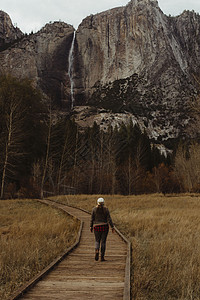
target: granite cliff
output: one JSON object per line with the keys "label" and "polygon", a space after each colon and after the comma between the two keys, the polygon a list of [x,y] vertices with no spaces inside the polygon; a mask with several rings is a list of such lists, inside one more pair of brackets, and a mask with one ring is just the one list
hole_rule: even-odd
{"label": "granite cliff", "polygon": [[[178,137],[185,134],[185,129],[190,119],[188,112],[188,102],[197,95],[199,88],[196,80],[200,75],[200,16],[193,11],[184,11],[181,15],[176,17],[166,16],[160,9],[156,0],[132,0],[124,7],[114,8],[104,12],[86,17],[79,26],[72,46],[74,28],[70,25],[60,22],[49,23],[37,33],[23,37],[11,47],[0,52],[0,68],[19,77],[28,76],[48,96],[52,99],[60,109],[71,110],[71,87],[73,82],[74,106],[75,116],[79,122],[87,124],[87,120],[97,120],[104,129],[110,123],[120,122],[132,118],[134,122],[138,122],[141,127],[145,128],[151,138],[160,141]],[[73,65],[69,76],[69,53],[73,54]]]}
{"label": "granite cliff", "polygon": [[83,90],[86,94],[87,103],[96,107],[101,107],[116,113],[132,112],[133,120],[140,123],[142,127],[146,128],[151,138],[165,140],[176,137],[184,133],[189,121],[188,110],[188,103],[196,94],[199,87],[194,78],[199,76],[200,58],[200,41],[199,37],[200,27],[200,16],[194,12],[184,11],[180,16],[174,17],[166,16],[160,9],[156,0],[131,0],[127,6],[113,9],[96,15],[92,15],[83,20],[76,33],[77,45],[77,56],[76,61],[80,61],[79,65],[81,69]]}
{"label": "granite cliff", "polygon": [[82,60],[83,68],[83,82],[85,91],[91,94],[93,90],[92,89],[99,81],[101,85],[120,79],[123,79],[131,76],[136,73],[144,77],[153,84],[163,83],[167,78],[167,81],[172,80],[171,84],[177,84],[172,76],[190,75],[191,71],[195,71],[199,69],[200,61],[199,43],[200,17],[193,12],[186,11],[181,15],[177,17],[167,17],[160,9],[156,0],[131,0],[126,7],[116,8],[96,15],[92,15],[83,20],[78,29],[76,37],[78,45],[78,51]]}
{"label": "granite cliff", "polygon": [[3,50],[17,40],[23,37],[23,34],[19,28],[13,26],[12,22],[8,14],[0,10],[0,49]]}
{"label": "granite cliff", "polygon": [[[74,30],[73,26],[67,24],[63,22],[54,22],[46,25],[38,32],[34,34],[20,36],[21,38],[15,40],[10,47],[0,52],[0,61],[1,71],[10,73],[19,78],[27,77],[32,80],[34,85],[39,87],[47,97],[51,98],[56,105],[61,108],[64,107],[69,109],[70,105],[70,82],[68,74],[68,58]],[[6,46],[5,42],[3,46]]]}

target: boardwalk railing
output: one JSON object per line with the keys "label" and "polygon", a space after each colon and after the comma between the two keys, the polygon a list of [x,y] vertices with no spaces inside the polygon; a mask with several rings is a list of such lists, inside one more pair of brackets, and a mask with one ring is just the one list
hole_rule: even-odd
{"label": "boardwalk railing", "polygon": [[126,260],[125,275],[125,280],[124,291],[123,300],[130,300],[131,294],[131,244],[129,240],[115,227],[115,229],[118,234],[127,244],[127,256]]}
{"label": "boardwalk railing", "polygon": [[[63,254],[62,254],[57,258],[50,264],[44,269],[35,276],[18,290],[12,295],[11,296],[9,300],[16,300],[18,299],[30,289],[47,274],[54,268],[68,255],[77,247],[80,241],[82,229],[83,227],[83,221],[71,214],[62,209],[57,207],[57,209],[59,209],[63,211],[65,213],[72,216],[80,221],[80,225],[77,237],[75,243],[70,247],[65,250]],[[40,202],[46,205],[42,200],[37,200]]]}
{"label": "boardwalk railing", "polygon": [[[123,241],[127,243],[127,254],[125,272],[125,280],[124,289],[123,300],[130,300],[131,298],[131,248],[131,242],[121,233],[119,229],[115,226],[115,230],[120,237],[121,237]],[[80,210],[88,214],[90,214],[90,212],[82,208],[78,208]],[[67,206],[69,206],[77,209],[77,208],[77,207],[67,204]],[[56,203],[63,204],[62,202],[56,201]],[[53,200],[49,199],[48,200],[55,202]]]}
{"label": "boardwalk railing", "polygon": [[[83,228],[84,223],[82,219],[78,217],[72,212],[80,211],[78,212],[82,211],[82,215],[84,213],[90,214],[89,212],[83,209],[76,208],[69,205],[67,205],[49,199],[45,200],[37,200],[46,205],[51,205],[57,208],[74,217],[80,221],[80,226],[76,241],[70,248],[66,249],[66,251],[59,257],[55,260],[53,262],[37,275],[33,278],[26,284],[19,289],[10,299],[11,300],[15,300],[20,298],[33,287],[36,283],[40,281],[52,270],[62,261],[70,254],[70,258],[71,256],[71,252],[79,245]],[[125,275],[124,279],[124,283],[123,300],[130,300],[130,281],[131,251],[131,244],[123,234],[116,228],[115,228],[120,240],[120,238],[125,242],[124,246],[127,245],[126,256]],[[71,206],[71,210],[70,213],[66,211],[64,207],[69,207],[68,209],[69,211]]]}

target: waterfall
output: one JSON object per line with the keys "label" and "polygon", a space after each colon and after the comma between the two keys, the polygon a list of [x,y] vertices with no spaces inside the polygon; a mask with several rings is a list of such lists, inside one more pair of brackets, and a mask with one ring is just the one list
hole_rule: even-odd
{"label": "waterfall", "polygon": [[74,100],[75,102],[74,95],[74,89],[73,72],[73,68],[74,52],[74,47],[76,31],[74,31],[73,39],[72,42],[69,54],[68,61],[68,74],[70,79],[71,91],[71,109],[73,109],[74,105]]}

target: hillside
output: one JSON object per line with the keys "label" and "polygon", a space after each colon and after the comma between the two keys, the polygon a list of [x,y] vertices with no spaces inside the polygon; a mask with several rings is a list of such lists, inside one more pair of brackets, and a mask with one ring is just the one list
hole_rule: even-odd
{"label": "hillside", "polygon": [[[77,117],[80,105],[89,107],[86,114],[90,120],[84,117],[85,122],[91,123],[91,110],[93,121],[97,121],[103,128],[107,128],[108,124],[130,120],[130,115],[134,123],[138,123],[142,129],[146,130],[152,141],[159,143],[186,135],[186,129],[190,120],[188,109],[188,104],[198,93],[199,87],[196,80],[199,76],[200,57],[200,41],[199,37],[200,23],[200,16],[193,11],[184,11],[181,15],[176,17],[167,16],[161,11],[156,0],[132,0],[124,7],[116,8],[94,15],[87,16],[81,23],[75,35],[73,26],[60,22],[49,23],[37,33],[24,36],[18,29],[14,27],[6,13],[1,12],[0,24],[1,40],[0,65],[2,70],[20,78],[27,77],[33,81],[34,85],[40,88],[47,98],[52,100],[57,113],[75,113],[76,118],[80,119],[81,115]],[[99,110],[103,109],[106,113],[106,119],[99,114]],[[93,112],[97,109],[97,113]]]}

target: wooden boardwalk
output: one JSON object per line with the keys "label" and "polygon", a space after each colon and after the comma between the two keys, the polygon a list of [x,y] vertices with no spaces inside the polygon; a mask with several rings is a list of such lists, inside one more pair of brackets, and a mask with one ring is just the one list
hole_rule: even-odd
{"label": "wooden boardwalk", "polygon": [[94,234],[89,231],[90,216],[88,213],[81,210],[47,200],[43,200],[42,202],[58,207],[62,209],[83,221],[83,227],[79,245],[70,253],[55,267],[44,276],[25,293],[19,297],[11,298],[14,299],[23,299],[40,300],[44,299],[53,300],[70,300],[77,299],[81,300],[98,299],[105,300],[109,299],[115,300],[119,299],[130,300],[130,286],[129,267],[129,249],[127,244],[117,232],[113,234],[110,229],[108,237],[105,257],[106,261],[104,262],[94,260]]}

